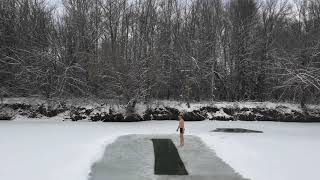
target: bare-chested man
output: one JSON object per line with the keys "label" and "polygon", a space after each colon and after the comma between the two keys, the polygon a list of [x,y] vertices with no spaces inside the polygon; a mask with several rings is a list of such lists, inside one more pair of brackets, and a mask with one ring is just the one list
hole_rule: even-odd
{"label": "bare-chested man", "polygon": [[180,147],[184,146],[184,134],[185,128],[184,123],[183,114],[184,113],[180,112],[178,118],[179,116],[179,126],[178,126],[180,133]]}

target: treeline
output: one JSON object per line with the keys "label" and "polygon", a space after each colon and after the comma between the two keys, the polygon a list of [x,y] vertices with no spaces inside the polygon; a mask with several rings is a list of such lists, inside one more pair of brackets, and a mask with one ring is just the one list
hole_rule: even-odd
{"label": "treeline", "polygon": [[55,8],[48,5],[48,0],[0,0],[0,70],[1,94],[8,96],[28,96],[36,94],[48,97],[75,96],[88,96],[92,95],[105,98],[118,98],[124,100],[177,99],[189,101],[194,100],[256,100],[260,101],[271,100],[288,100],[303,103],[315,101],[319,98],[320,86],[320,0],[300,0],[296,1],[270,0],[261,1],[251,0],[133,0],[63,0],[63,11],[57,12]]}

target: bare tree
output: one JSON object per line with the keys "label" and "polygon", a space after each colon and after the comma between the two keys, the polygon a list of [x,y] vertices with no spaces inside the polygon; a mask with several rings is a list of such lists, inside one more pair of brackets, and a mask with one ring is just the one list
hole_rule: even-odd
{"label": "bare tree", "polygon": [[64,11],[58,15],[54,13],[47,0],[1,0],[0,5],[0,71],[1,95],[30,95],[35,94],[50,97],[70,95],[74,96],[93,95],[100,97],[120,99],[130,104],[139,100],[148,101],[153,98],[158,99],[177,99],[189,102],[193,100],[270,100],[274,99],[299,101],[302,106],[309,101],[311,96],[319,97],[319,78],[320,0],[277,1],[235,0],[226,1],[218,0],[134,0],[63,0]]}

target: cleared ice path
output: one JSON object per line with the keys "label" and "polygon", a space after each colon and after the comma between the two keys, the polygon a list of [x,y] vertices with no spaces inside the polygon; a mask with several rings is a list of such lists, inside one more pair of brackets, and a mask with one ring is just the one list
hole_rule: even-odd
{"label": "cleared ice path", "polygon": [[[107,146],[102,159],[97,162],[92,166],[89,180],[246,180],[236,173],[235,173],[233,169],[225,163],[196,136],[185,136],[185,146],[181,148],[178,147],[179,141],[178,135],[127,135],[119,137],[114,143]],[[154,175],[154,163],[155,161],[153,145],[151,139],[155,138],[162,138],[171,139],[177,147],[180,156],[189,175]]]}

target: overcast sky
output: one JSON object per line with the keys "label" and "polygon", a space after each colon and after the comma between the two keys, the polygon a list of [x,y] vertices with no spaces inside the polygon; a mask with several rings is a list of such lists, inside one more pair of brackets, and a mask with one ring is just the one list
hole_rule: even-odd
{"label": "overcast sky", "polygon": [[55,13],[56,11],[57,15],[61,15],[63,11],[63,7],[62,0],[47,0],[47,2],[48,2],[50,6],[56,7]]}
{"label": "overcast sky", "polygon": [[52,5],[62,5],[62,0],[48,0],[48,2]]}

